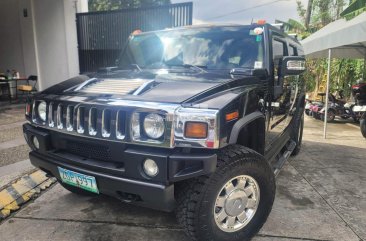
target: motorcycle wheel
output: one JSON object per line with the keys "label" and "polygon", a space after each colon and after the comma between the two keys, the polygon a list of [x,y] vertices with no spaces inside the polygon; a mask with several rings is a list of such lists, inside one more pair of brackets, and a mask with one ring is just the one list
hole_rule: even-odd
{"label": "motorcycle wheel", "polygon": [[366,138],[366,119],[364,118],[360,120],[360,126],[361,132],[364,138]]}
{"label": "motorcycle wheel", "polygon": [[[327,122],[330,123],[328,122],[333,122],[335,120],[336,114],[334,110],[328,110]],[[324,116],[326,115],[323,115],[325,114],[321,115],[321,120],[324,121]]]}

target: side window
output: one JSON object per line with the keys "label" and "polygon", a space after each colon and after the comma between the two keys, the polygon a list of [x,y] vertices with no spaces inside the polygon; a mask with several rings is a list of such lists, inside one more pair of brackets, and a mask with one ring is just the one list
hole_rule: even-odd
{"label": "side window", "polygon": [[281,41],[277,39],[273,39],[272,44],[273,57],[274,69],[274,74],[275,80],[278,80],[278,77],[280,65],[281,64],[280,61],[284,55],[285,57],[286,55],[286,43]]}
{"label": "side window", "polygon": [[291,45],[290,45],[288,50],[289,54],[289,56],[298,56],[297,49],[297,48]]}

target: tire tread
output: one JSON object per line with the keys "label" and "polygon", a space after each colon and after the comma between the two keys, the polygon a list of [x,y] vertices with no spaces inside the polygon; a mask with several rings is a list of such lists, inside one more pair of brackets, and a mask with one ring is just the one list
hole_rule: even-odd
{"label": "tire tread", "polygon": [[[197,209],[204,196],[205,188],[204,188],[212,178],[212,174],[211,176],[203,176],[179,183],[176,184],[176,198],[177,202],[176,215],[178,222],[183,228],[187,236],[188,236],[193,240],[212,240],[205,237],[198,237],[198,230],[196,230],[198,219]],[[260,168],[265,168],[265,173],[273,173],[273,171],[263,157],[255,151],[239,145],[231,145],[219,151],[218,155],[217,170],[219,170],[217,174],[223,173],[227,170],[241,164],[238,162],[250,162],[250,165],[260,165]],[[271,191],[270,196],[274,198],[270,202],[269,211],[272,207],[275,195],[275,180],[274,175],[270,175],[270,181]],[[268,214],[261,223],[251,232],[253,235],[257,233],[264,224],[268,216]],[[241,156],[244,158],[238,158],[232,161],[233,157]],[[259,162],[266,162],[266,164],[261,163]]]}

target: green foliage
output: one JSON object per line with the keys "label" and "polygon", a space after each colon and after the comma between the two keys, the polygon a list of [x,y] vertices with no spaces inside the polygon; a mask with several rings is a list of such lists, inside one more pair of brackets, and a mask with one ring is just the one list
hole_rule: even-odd
{"label": "green foliage", "polygon": [[353,18],[366,11],[366,0],[355,0],[350,3],[350,4],[344,11],[340,13],[340,15],[348,20]]}
{"label": "green foliage", "polygon": [[[363,78],[364,64],[364,60],[358,59],[332,59],[331,64],[330,92],[333,92],[337,90],[343,90],[346,97],[351,97],[351,86],[355,84],[358,79]],[[312,59],[307,61],[307,70],[305,76],[306,88],[307,92],[313,92],[317,93],[319,88],[326,79],[328,63],[327,59]]]}
{"label": "green foliage", "polygon": [[297,5],[297,10],[298,14],[303,22],[305,22],[306,14],[306,10],[304,6],[300,0],[298,0],[296,1]]}
{"label": "green foliage", "polygon": [[[365,60],[345,59],[332,59],[331,64],[330,91],[333,92],[336,90],[343,90],[346,97],[350,97],[351,93],[351,86],[356,83],[357,80],[365,76],[364,72]],[[312,4],[311,9],[311,15],[309,27],[300,30],[299,36],[303,39],[320,29],[331,22],[341,18],[341,14],[345,4],[345,0],[308,0]],[[317,93],[320,86],[323,85],[326,78],[328,63],[327,59],[312,59],[307,61],[307,71],[305,75],[306,87],[308,92],[313,92]],[[307,11],[300,1],[297,1],[297,10],[299,15],[305,26],[306,12]],[[289,19],[288,23],[296,26],[296,23],[291,23]],[[356,0],[365,2],[366,0]]]}
{"label": "green foliage", "polygon": [[161,5],[169,4],[172,2],[169,0],[90,0],[88,1],[89,5],[89,11],[105,11],[123,9],[133,8],[146,7],[158,6]]}
{"label": "green foliage", "polygon": [[286,22],[291,26],[289,30],[294,32],[297,33],[301,33],[305,31],[306,30],[303,24],[293,19],[290,19]]}

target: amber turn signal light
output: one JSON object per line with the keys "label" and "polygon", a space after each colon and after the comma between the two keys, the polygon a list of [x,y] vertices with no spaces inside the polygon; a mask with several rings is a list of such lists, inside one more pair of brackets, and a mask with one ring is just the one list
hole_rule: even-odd
{"label": "amber turn signal light", "polygon": [[236,119],[238,119],[239,115],[239,112],[237,111],[236,111],[226,114],[226,121],[230,121]]}
{"label": "amber turn signal light", "polygon": [[208,128],[208,124],[207,123],[199,122],[186,122],[185,129],[185,136],[186,138],[203,139],[207,137]]}

